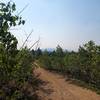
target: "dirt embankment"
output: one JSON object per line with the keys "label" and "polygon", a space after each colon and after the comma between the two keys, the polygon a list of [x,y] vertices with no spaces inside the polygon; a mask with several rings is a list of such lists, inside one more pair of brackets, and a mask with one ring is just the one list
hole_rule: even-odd
{"label": "dirt embankment", "polygon": [[36,70],[36,74],[40,74],[39,78],[43,81],[40,82],[42,82],[42,86],[41,84],[39,91],[38,89],[38,94],[41,98],[43,100],[100,100],[100,95],[98,95],[94,92],[90,90],[88,90],[86,89],[73,84],[72,85],[70,81],[65,81],[65,78],[64,80],[63,76],[50,72],[41,68],[37,68]]}

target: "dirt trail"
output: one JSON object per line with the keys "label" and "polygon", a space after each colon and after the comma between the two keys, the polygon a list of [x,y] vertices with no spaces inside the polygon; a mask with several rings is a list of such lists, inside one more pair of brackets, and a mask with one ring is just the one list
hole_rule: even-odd
{"label": "dirt trail", "polygon": [[94,92],[90,90],[88,90],[84,88],[80,87],[70,83],[69,81],[65,81],[65,78],[64,80],[63,76],[50,72],[41,68],[37,68],[36,73],[41,75],[38,77],[41,79],[43,84],[41,85],[39,90],[38,91],[38,95],[41,96],[42,100],[100,100],[100,95],[98,95]]}

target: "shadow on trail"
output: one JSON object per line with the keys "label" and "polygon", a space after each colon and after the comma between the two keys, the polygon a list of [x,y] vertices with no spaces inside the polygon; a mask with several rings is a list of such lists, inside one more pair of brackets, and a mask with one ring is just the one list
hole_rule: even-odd
{"label": "shadow on trail", "polygon": [[[50,96],[54,91],[53,87],[51,87],[49,82],[48,81],[44,81],[40,79],[38,79],[39,85],[38,83],[38,87],[39,93],[38,94],[40,99],[38,100],[42,100],[46,97]],[[42,94],[43,94],[43,95],[42,96]],[[44,96],[44,94],[45,94],[45,95]],[[50,100],[51,100],[51,99],[50,98]]]}
{"label": "shadow on trail", "polygon": [[[48,82],[41,80],[39,80],[39,86],[40,90],[48,95],[52,94],[52,92],[54,92],[53,88],[52,88],[47,85],[51,84],[47,81]],[[44,87],[45,87],[45,88],[44,89]]]}

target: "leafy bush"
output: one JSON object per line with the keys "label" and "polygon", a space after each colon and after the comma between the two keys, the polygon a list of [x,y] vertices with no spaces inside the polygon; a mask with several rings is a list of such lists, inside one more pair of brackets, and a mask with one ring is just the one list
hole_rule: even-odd
{"label": "leafy bush", "polygon": [[0,100],[36,100],[37,98],[37,96],[35,92],[37,83],[36,82],[36,78],[33,72],[33,68],[34,66],[32,65],[33,61],[33,58],[31,54],[30,50],[26,49],[28,48],[23,48],[22,50],[18,50],[17,48],[17,44],[18,42],[16,38],[9,30],[12,26],[15,27],[16,25],[20,25],[25,23],[25,22],[20,16],[14,15],[14,11],[16,10],[16,5],[14,3],[10,2],[6,3],[8,4],[2,3],[0,3]]}
{"label": "leafy bush", "polygon": [[90,85],[100,90],[100,46],[96,45],[93,41],[89,41],[89,42],[85,44],[82,46],[80,46],[78,52],[70,51],[71,52],[66,51],[62,51],[64,50],[59,46],[57,46],[56,50],[52,52],[47,52],[47,55],[44,55],[44,51],[42,54],[43,54],[39,60],[42,65],[44,65],[46,69],[54,70],[62,72],[64,74],[70,74],[72,77],[85,82]]}

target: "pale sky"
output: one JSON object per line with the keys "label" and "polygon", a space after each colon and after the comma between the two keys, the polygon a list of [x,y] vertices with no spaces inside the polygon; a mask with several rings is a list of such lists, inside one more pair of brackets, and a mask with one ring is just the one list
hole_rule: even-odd
{"label": "pale sky", "polygon": [[25,25],[20,27],[19,26],[17,31],[15,30],[12,31],[17,37],[19,41],[19,46],[21,46],[26,37],[30,32],[33,28],[34,31],[27,43],[28,46],[32,45],[38,38],[40,35],[40,47],[43,48],[55,48],[58,44],[65,49],[72,50],[77,50],[79,45],[81,45],[84,43],[85,43],[90,40],[94,40],[97,44],[100,44],[100,0],[12,0],[15,1],[17,8],[17,12],[20,12],[21,8],[22,10],[28,3],[28,7],[21,13],[21,15],[26,21]]}

